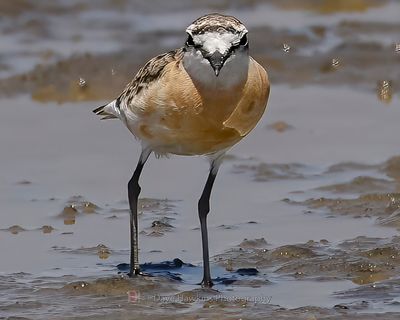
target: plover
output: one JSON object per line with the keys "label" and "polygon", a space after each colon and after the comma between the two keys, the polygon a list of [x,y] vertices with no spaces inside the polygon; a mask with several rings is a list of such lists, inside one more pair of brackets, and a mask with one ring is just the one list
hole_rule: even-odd
{"label": "plover", "polygon": [[186,30],[187,40],[183,47],[155,57],[143,66],[121,94],[113,101],[94,110],[96,114],[103,116],[103,119],[119,118],[136,138],[140,140],[142,149],[137,166],[128,184],[128,195],[131,214],[130,218],[131,238],[130,276],[140,273],[138,254],[138,228],[137,205],[140,191],[139,178],[145,163],[152,152],[159,156],[171,154],[187,156],[202,155],[210,160],[210,171],[203,191],[198,203],[198,211],[200,222],[202,239],[204,276],[201,284],[207,288],[213,285],[210,273],[207,227],[207,216],[210,208],[209,201],[212,188],[225,152],[247,135],[256,125],[265,111],[270,87],[266,70],[250,56],[247,29],[237,18],[216,13],[203,16],[194,21]]}

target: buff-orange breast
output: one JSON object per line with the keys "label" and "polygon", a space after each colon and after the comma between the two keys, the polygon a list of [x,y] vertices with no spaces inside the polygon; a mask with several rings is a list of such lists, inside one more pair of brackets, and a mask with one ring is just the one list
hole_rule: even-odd
{"label": "buff-orange breast", "polygon": [[181,63],[177,61],[170,62],[165,68],[162,77],[153,83],[143,95],[136,100],[130,111],[134,113],[137,120],[131,130],[138,138],[146,142],[155,152],[182,155],[201,155],[213,153],[231,147],[249,133],[256,125],[265,111],[269,94],[269,81],[265,69],[250,57],[247,77],[244,82],[225,89],[204,87],[192,80]]}

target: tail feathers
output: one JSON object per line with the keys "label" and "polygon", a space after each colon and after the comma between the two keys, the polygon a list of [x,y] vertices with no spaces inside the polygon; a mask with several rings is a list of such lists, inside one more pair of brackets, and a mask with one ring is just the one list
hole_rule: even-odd
{"label": "tail feathers", "polygon": [[102,116],[101,120],[112,119],[118,118],[115,114],[108,112],[110,109],[110,104],[106,104],[106,105],[101,106],[93,110],[93,112],[97,115],[98,115]]}

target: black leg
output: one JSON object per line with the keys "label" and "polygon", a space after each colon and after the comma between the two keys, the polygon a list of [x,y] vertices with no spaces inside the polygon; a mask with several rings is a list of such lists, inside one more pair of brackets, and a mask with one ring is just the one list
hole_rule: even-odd
{"label": "black leg", "polygon": [[212,189],[219,167],[220,163],[218,158],[211,163],[210,171],[203,191],[198,203],[198,210],[201,228],[202,241],[203,255],[203,267],[204,271],[203,278],[201,285],[204,287],[212,287],[213,283],[211,279],[209,260],[208,240],[207,223],[207,216],[210,210],[209,200]]}
{"label": "black leg", "polygon": [[141,189],[139,182],[140,175],[142,171],[143,167],[151,153],[151,150],[144,149],[141,153],[138,163],[133,175],[128,184],[128,194],[130,210],[130,242],[131,246],[130,263],[130,269],[129,276],[136,275],[140,273],[140,269],[138,255],[138,214],[137,210],[138,204],[138,199]]}

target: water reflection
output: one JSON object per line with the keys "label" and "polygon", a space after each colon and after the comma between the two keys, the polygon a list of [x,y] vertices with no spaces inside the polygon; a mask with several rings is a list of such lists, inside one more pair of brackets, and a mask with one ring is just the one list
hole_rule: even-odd
{"label": "water reflection", "polygon": [[79,77],[78,85],[81,87],[85,87],[87,84],[85,79],[81,77],[80,79]]}
{"label": "water reflection", "polygon": [[385,103],[389,104],[392,100],[392,94],[393,96],[392,87],[392,82],[389,80],[381,80],[383,81],[378,81],[377,88],[377,95],[379,100]]}
{"label": "water reflection", "polygon": [[102,244],[99,244],[97,247],[98,251],[97,252],[98,257],[103,260],[108,259],[111,253],[108,247]]}
{"label": "water reflection", "polygon": [[289,52],[291,48],[288,44],[284,43],[283,45],[283,49],[282,49],[285,53],[289,53]]}

